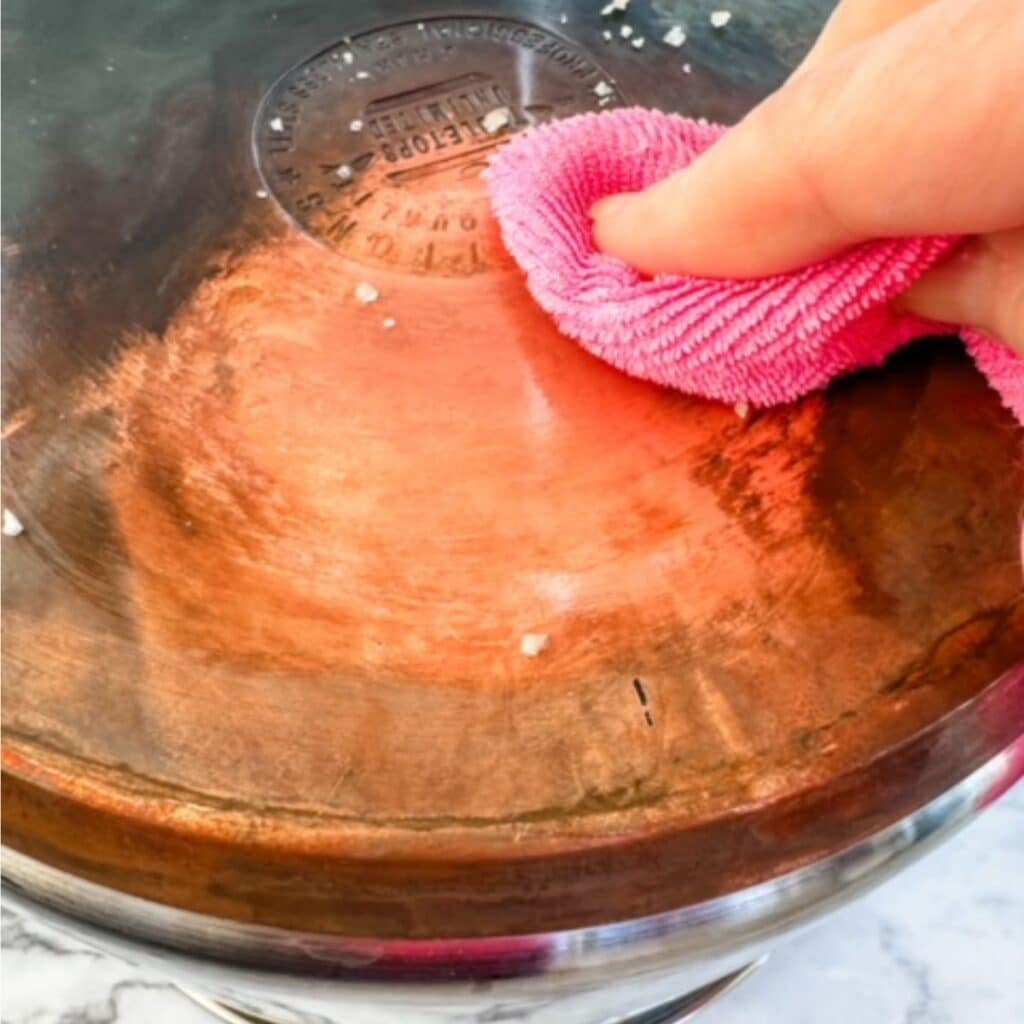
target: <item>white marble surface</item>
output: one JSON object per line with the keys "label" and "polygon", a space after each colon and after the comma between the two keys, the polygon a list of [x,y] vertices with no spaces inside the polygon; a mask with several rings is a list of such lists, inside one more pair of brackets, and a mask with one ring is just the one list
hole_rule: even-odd
{"label": "white marble surface", "polygon": [[[859,902],[828,919],[775,953],[764,969],[700,1017],[701,1024],[939,1024],[1013,1024],[1024,1020],[1024,784],[935,852]],[[161,978],[85,949],[65,935],[3,911],[2,995],[0,999],[0,1023],[11,1024],[210,1024],[214,1021]]]}

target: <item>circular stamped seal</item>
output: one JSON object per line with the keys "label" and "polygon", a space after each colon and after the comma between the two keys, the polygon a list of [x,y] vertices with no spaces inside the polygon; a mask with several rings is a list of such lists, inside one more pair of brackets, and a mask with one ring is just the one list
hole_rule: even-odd
{"label": "circular stamped seal", "polygon": [[391,25],[348,38],[291,70],[274,85],[260,107],[253,134],[257,163],[267,189],[300,228],[325,245],[362,264],[427,275],[466,276],[510,265],[490,215],[482,173],[492,152],[514,131],[571,114],[621,104],[622,97],[613,79],[576,46],[552,32],[512,19],[482,16],[453,16]]}

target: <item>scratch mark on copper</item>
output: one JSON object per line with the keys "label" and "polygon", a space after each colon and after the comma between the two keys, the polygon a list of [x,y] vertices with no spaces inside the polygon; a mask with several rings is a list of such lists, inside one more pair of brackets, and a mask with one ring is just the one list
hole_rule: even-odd
{"label": "scratch mark on copper", "polygon": [[35,416],[35,410],[26,407],[16,411],[10,418],[0,431],[0,440],[5,440],[13,436],[31,422]]}

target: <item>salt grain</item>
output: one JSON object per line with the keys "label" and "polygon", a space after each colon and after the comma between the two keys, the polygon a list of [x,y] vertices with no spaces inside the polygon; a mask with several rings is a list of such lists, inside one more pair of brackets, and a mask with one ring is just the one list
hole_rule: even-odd
{"label": "salt grain", "polygon": [[256,197],[260,199],[264,199],[268,198],[268,193],[265,189],[260,189],[255,192]]}
{"label": "salt grain", "polygon": [[533,658],[545,651],[550,646],[550,635],[542,633],[529,633],[522,636],[520,644],[520,650],[523,655]]}
{"label": "salt grain", "polygon": [[736,414],[740,419],[745,420],[750,416],[750,404],[746,402],[739,402],[734,405],[734,410]]}
{"label": "salt grain", "polygon": [[593,88],[593,92],[600,98],[607,98],[612,96],[614,92],[614,87],[602,79]]}
{"label": "salt grain", "polygon": [[422,22],[418,22],[416,26],[418,30],[422,32],[425,31],[425,24]]}
{"label": "salt grain", "polygon": [[616,13],[622,13],[626,12],[629,6],[630,0],[611,0],[602,8],[600,13],[604,17],[608,17]]}
{"label": "salt grain", "polygon": [[360,119],[357,118],[350,121],[349,125],[350,131],[357,133],[362,131],[365,123]]}
{"label": "salt grain", "polygon": [[688,62],[683,64],[682,69],[685,74],[689,74],[692,73],[692,64]]}
{"label": "salt grain", "polygon": [[732,13],[727,10],[717,10],[712,12],[709,17],[710,24],[717,29],[722,29],[728,25],[732,18]]}
{"label": "salt grain", "polygon": [[602,30],[602,36],[605,42],[610,42],[613,37],[611,31],[607,30]]}
{"label": "salt grain", "polygon": [[370,79],[371,76],[369,72],[364,70],[361,70],[356,72],[355,78],[358,80],[365,80]]}
{"label": "salt grain", "polygon": [[633,39],[631,44],[633,48],[638,50],[642,48],[645,44],[645,37],[638,37]]}
{"label": "salt grain", "polygon": [[342,53],[342,59],[345,64],[350,65],[354,62],[354,54],[350,51],[346,51]]}
{"label": "salt grain", "polygon": [[14,537],[18,536],[24,532],[24,526],[16,515],[11,510],[4,508],[2,515],[2,532],[4,536]]}
{"label": "salt grain", "polygon": [[564,25],[568,23],[568,16],[564,13],[560,15],[559,20],[560,24]]}
{"label": "salt grain", "polygon": [[625,39],[628,39],[632,35],[634,30],[629,24],[623,25],[620,29],[620,36]]}
{"label": "salt grain", "polygon": [[397,324],[396,318],[392,317],[387,317],[382,320],[382,325],[385,329],[390,330],[394,328]]}
{"label": "salt grain", "polygon": [[492,135],[500,132],[510,124],[511,120],[511,113],[508,107],[499,107],[488,112],[482,119],[481,124],[485,132]]}
{"label": "salt grain", "polygon": [[380,295],[379,290],[369,282],[361,281],[356,286],[354,290],[354,296],[358,302],[365,305],[373,303],[377,301]]}
{"label": "salt grain", "polygon": [[677,48],[681,47],[686,41],[686,33],[682,26],[677,24],[672,26],[663,37],[663,42],[670,46]]}
{"label": "salt grain", "polygon": [[282,117],[276,117],[269,121],[269,125],[270,129],[275,132],[282,132],[286,129]]}
{"label": "salt grain", "polygon": [[353,176],[353,170],[351,166],[347,164],[341,164],[335,171],[335,175],[341,180],[346,182],[351,180]]}

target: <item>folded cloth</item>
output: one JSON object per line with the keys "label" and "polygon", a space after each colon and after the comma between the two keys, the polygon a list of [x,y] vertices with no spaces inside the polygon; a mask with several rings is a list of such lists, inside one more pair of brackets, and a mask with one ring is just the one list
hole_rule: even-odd
{"label": "folded cloth", "polygon": [[[950,329],[893,310],[889,302],[961,242],[957,237],[919,237],[872,241],[795,272],[751,280],[726,280],[670,275],[646,276],[595,249],[589,211],[595,201],[608,194],[641,189],[686,166],[728,129],[653,110],[633,108],[569,118],[528,132],[512,140],[496,154],[487,173],[494,208],[507,248],[525,271],[530,292],[566,333],[595,355],[631,375],[714,399],[768,405],[792,400],[843,373],[880,363],[897,347],[914,337]],[[1024,358],[976,330],[960,332],[975,361],[1019,420],[1024,423]]]}

